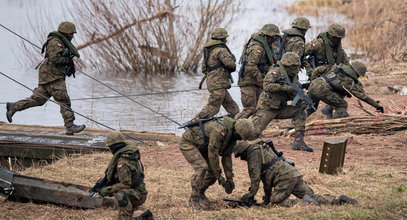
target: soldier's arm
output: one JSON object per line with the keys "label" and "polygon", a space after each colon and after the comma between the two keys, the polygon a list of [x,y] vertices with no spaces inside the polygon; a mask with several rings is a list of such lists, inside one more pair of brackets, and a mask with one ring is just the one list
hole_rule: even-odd
{"label": "soldier's arm", "polygon": [[227,154],[229,155],[223,155],[222,158],[222,167],[223,167],[226,179],[233,179],[234,175],[233,172],[232,159],[231,154]]}
{"label": "soldier's arm", "polygon": [[108,187],[107,188],[110,195],[117,192],[122,189],[127,189],[131,188],[132,182],[132,164],[127,160],[123,158],[119,158],[116,165],[116,175],[118,176],[119,182]]}
{"label": "soldier's arm", "polygon": [[248,165],[248,170],[251,181],[251,186],[250,184],[249,192],[251,196],[255,196],[259,190],[259,186],[261,178],[261,171],[262,161],[260,149],[255,149],[249,154],[247,159]]}
{"label": "soldier's arm", "polygon": [[317,47],[318,43],[317,44],[317,39],[314,39],[314,40],[310,42],[305,45],[305,49],[304,52],[305,56],[312,55],[316,55],[317,51]]}
{"label": "soldier's arm", "polygon": [[65,46],[60,42],[55,39],[51,39],[49,42],[47,47],[48,61],[54,64],[67,64],[69,60],[67,57],[60,56],[65,48]]}
{"label": "soldier's arm", "polygon": [[278,83],[278,79],[281,77],[280,73],[274,70],[275,69],[270,69],[270,70],[264,79],[264,81],[263,90],[266,92],[276,93],[281,92],[288,92],[290,93],[295,92],[294,89],[287,85]]}
{"label": "soldier's arm", "polygon": [[245,71],[249,74],[253,75],[253,76],[256,80],[259,86],[264,86],[262,85],[263,81],[263,76],[260,71],[258,67],[258,65],[262,57],[263,55],[264,57],[265,52],[263,48],[259,46],[253,46],[250,48],[248,48],[247,60],[247,64],[245,68]]}
{"label": "soldier's arm", "polygon": [[[376,108],[380,107],[379,103],[367,95],[363,89],[363,87],[361,83],[355,83],[352,79],[352,83],[348,83],[348,84],[349,85],[345,85],[345,88],[349,90],[354,96],[363,101]],[[347,88],[346,86],[347,86],[349,87]]]}
{"label": "soldier's arm", "polygon": [[228,70],[230,72],[234,72],[236,70],[236,66],[235,62],[232,58],[232,56],[228,51],[226,48],[221,48],[218,53],[217,56],[218,58],[224,65]]}
{"label": "soldier's arm", "polygon": [[346,50],[343,50],[344,54],[344,59],[343,63],[349,65],[349,58],[346,52],[344,51]]}
{"label": "soldier's arm", "polygon": [[218,179],[221,175],[221,171],[219,163],[219,159],[220,149],[222,145],[224,139],[225,133],[224,134],[221,130],[215,129],[211,131],[209,135],[208,154],[209,165],[213,172],[215,177]]}

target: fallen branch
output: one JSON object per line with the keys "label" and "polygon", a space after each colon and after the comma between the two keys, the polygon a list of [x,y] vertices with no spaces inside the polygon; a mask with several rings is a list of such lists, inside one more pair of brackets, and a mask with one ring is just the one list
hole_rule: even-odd
{"label": "fallen branch", "polygon": [[118,35],[129,28],[135,25],[137,25],[144,22],[150,21],[155,19],[162,18],[170,14],[173,14],[173,10],[178,7],[178,6],[173,8],[161,11],[154,15],[148,18],[143,19],[139,20],[135,20],[131,23],[126,25],[114,32],[108,35],[102,35],[102,36],[95,39],[94,40],[95,32],[92,36],[91,40],[77,46],[77,48],[78,50],[94,44],[99,43],[106,40]]}

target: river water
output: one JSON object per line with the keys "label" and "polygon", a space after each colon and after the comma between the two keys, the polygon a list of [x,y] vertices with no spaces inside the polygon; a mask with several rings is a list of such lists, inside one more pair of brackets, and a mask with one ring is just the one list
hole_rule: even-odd
{"label": "river water", "polygon": [[[82,74],[77,73],[76,78],[67,78],[68,91],[71,98],[73,110],[116,129],[127,129],[141,131],[167,132],[181,134],[182,130],[177,129],[177,125],[169,120],[125,98],[119,98],[78,100],[74,99],[108,96],[114,96],[119,95]],[[273,23],[279,26],[281,30],[288,28],[296,15],[288,14],[283,5],[292,4],[296,0],[276,0],[272,1],[262,0],[244,1],[244,9],[238,19],[228,30],[231,37],[228,42],[233,53],[239,57],[243,46],[248,37],[266,23]],[[32,30],[33,17],[37,19],[43,19],[38,14],[45,10],[52,11],[57,23],[66,19],[64,14],[67,9],[62,6],[62,0],[0,0],[0,23],[29,39],[37,39]],[[162,91],[185,90],[197,88],[202,76],[201,74],[182,74],[169,78],[128,78],[116,75],[100,74],[91,69],[82,70],[125,94],[135,94]],[[131,97],[141,103],[177,122],[182,123],[194,117],[202,108],[206,104],[209,93],[205,90]],[[33,65],[22,65],[21,40],[11,33],[0,27],[0,71],[6,74],[31,88],[35,88],[37,84],[38,74]],[[13,123],[20,124],[30,124],[56,126],[62,126],[63,122],[57,105],[48,101],[47,104],[16,113],[13,119]],[[0,75],[0,121],[7,121],[5,114],[5,103],[19,100],[31,96],[31,91]],[[317,34],[329,24],[325,17],[309,17],[313,28],[309,30],[306,37],[308,41],[315,38]],[[75,123],[80,124],[85,124],[89,127],[102,128],[102,126],[77,115]],[[241,108],[239,87],[233,87],[229,91]],[[343,16],[334,16],[335,19],[344,20]],[[233,75],[236,86],[237,77],[237,71]],[[73,44],[83,43],[76,39]],[[223,107],[219,114],[225,114]],[[305,80],[303,73],[300,77]],[[150,84],[155,86],[145,86]],[[80,29],[78,33],[80,38]]]}

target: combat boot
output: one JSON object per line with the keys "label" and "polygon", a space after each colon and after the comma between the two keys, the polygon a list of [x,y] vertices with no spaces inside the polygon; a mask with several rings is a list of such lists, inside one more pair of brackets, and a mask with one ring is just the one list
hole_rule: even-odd
{"label": "combat boot", "polygon": [[199,201],[199,196],[191,196],[188,201],[188,207],[198,210],[202,210],[204,209],[200,206]]}
{"label": "combat boot", "polygon": [[333,111],[332,107],[328,107],[327,105],[325,106],[321,109],[321,113],[325,116],[325,119],[332,119],[333,117]]}
{"label": "combat boot", "polygon": [[303,203],[308,204],[313,204],[317,206],[320,206],[320,203],[310,196],[309,195],[305,195],[302,200]]}
{"label": "combat boot", "polygon": [[68,127],[66,127],[66,135],[73,135],[74,133],[78,133],[84,130],[86,126],[84,125],[76,125],[74,124]]}
{"label": "combat boot", "polygon": [[309,152],[313,152],[313,149],[306,144],[303,139],[304,139],[304,131],[296,131],[294,134],[294,141],[292,147],[293,150],[300,150]]}
{"label": "combat boot", "polygon": [[15,113],[17,110],[15,108],[16,103],[15,102],[13,103],[7,102],[6,107],[7,111],[6,112],[6,116],[9,123],[12,123],[12,118]]}
{"label": "combat boot", "polygon": [[146,210],[141,214],[138,216],[132,218],[132,220],[154,220],[153,213],[148,209]]}
{"label": "combat boot", "polygon": [[358,204],[357,200],[356,200],[345,195],[340,195],[339,200],[339,204],[347,204],[356,205]]}
{"label": "combat boot", "polygon": [[206,210],[210,209],[211,207],[211,201],[206,197],[204,189],[203,191],[202,189],[199,193],[199,203],[202,208]]}

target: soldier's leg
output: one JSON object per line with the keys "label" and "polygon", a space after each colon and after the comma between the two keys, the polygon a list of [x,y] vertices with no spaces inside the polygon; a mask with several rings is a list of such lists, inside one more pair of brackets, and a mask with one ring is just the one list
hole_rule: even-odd
{"label": "soldier's leg", "polygon": [[[332,118],[337,118],[348,117],[349,115],[347,112],[347,108],[348,104],[347,103],[344,99],[344,97],[334,92],[329,92],[321,100],[327,104],[328,105],[324,108],[326,109],[321,109],[321,111],[327,118],[331,117]],[[335,110],[334,114],[333,110]]]}
{"label": "soldier's leg", "polygon": [[186,160],[190,163],[194,170],[194,174],[191,177],[191,196],[188,203],[189,206],[196,209],[203,209],[199,204],[199,193],[202,188],[203,179],[205,175],[208,170],[208,165],[206,161],[196,146],[187,140],[191,138],[191,130],[187,130],[183,135],[179,145],[180,150],[184,156]]}
{"label": "soldier's leg", "polygon": [[28,108],[34,107],[36,106],[40,106],[46,103],[46,102],[51,96],[47,91],[43,85],[38,85],[40,86],[36,88],[33,93],[29,98],[18,101],[15,103],[14,107],[16,111],[22,111]]}
{"label": "soldier's leg", "polygon": [[206,197],[205,192],[209,187],[216,183],[217,180],[214,175],[212,171],[209,169],[206,173],[203,180],[202,184],[202,188],[200,190],[200,205],[204,207],[205,209],[209,209],[211,208],[210,205],[211,205],[209,199]]}
{"label": "soldier's leg", "polygon": [[[309,91],[307,94],[313,102],[314,104],[315,109],[318,109],[319,102],[320,102],[319,98]],[[306,110],[307,116],[306,114],[307,118],[309,116],[316,111],[311,107],[309,106],[308,105]]]}
{"label": "soldier's leg", "polygon": [[301,150],[309,152],[313,152],[313,149],[306,144],[304,140],[305,127],[306,119],[306,112],[299,106],[293,106],[289,105],[284,107],[278,112],[278,113],[276,117],[278,119],[284,119],[293,118],[292,122],[295,128],[294,139],[294,141],[292,145],[292,149],[297,150]]}
{"label": "soldier's leg", "polygon": [[241,112],[236,115],[235,119],[239,119],[248,118],[252,115],[253,115],[256,110],[257,101],[259,96],[257,95],[258,91],[258,87],[254,86],[242,86],[244,87],[240,87],[241,93],[241,103],[242,101],[243,108],[242,112]]}
{"label": "soldier's leg", "polygon": [[298,181],[298,177],[291,177],[293,178],[288,178],[284,180],[278,182],[274,189],[270,198],[270,203],[286,207],[292,206],[296,203],[288,199],[292,192]]}
{"label": "soldier's leg", "polygon": [[224,89],[218,89],[210,92],[210,94],[208,102],[200,112],[194,117],[193,121],[195,121],[201,119],[205,119],[213,116],[218,113],[221,106],[224,100],[226,90]]}
{"label": "soldier's leg", "polygon": [[236,116],[239,112],[239,108],[238,104],[234,101],[229,92],[225,89],[225,94],[224,99],[222,105],[229,114],[231,114],[231,116],[232,118]]}
{"label": "soldier's leg", "polygon": [[130,219],[133,215],[134,210],[145,202],[147,198],[147,194],[142,194],[132,189],[123,189],[117,193],[114,194],[114,198],[115,197],[119,204],[119,210],[118,219]]}
{"label": "soldier's leg", "polygon": [[268,124],[277,116],[278,112],[278,110],[270,106],[270,99],[266,93],[262,93],[258,101],[258,102],[257,108],[255,114],[251,116],[249,120],[251,120],[254,126],[256,134],[257,137],[261,135],[263,131],[267,128]]}
{"label": "soldier's leg", "polygon": [[50,93],[56,102],[61,105],[60,110],[60,112],[64,120],[65,127],[69,127],[73,125],[75,118],[74,114],[71,108],[71,103],[69,95],[68,96],[65,80],[61,79],[53,82],[48,85]]}

